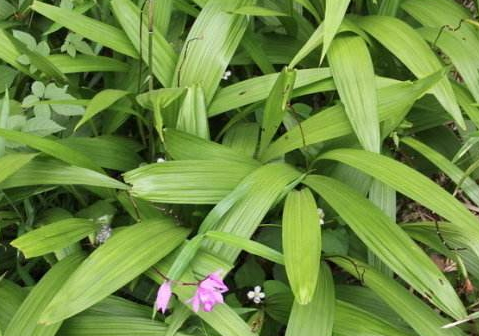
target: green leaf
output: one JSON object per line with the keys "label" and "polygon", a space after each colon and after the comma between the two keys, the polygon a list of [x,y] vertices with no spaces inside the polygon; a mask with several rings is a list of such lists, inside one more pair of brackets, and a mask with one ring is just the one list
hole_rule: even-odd
{"label": "green leaf", "polygon": [[468,238],[470,246],[479,256],[479,243],[475,237],[477,237],[478,225],[477,218],[468,211],[464,205],[459,202],[451,195],[425,176],[409,167],[394,160],[381,155],[354,149],[340,149],[331,151],[321,156],[321,159],[336,160],[358,169],[389,185],[399,192],[425,206],[451,222],[463,230],[464,235]]}
{"label": "green leaf", "polygon": [[[226,87],[219,90],[215,96],[208,109],[208,115],[211,117],[233,109],[266,99],[271,91],[278,78],[281,73],[274,73],[245,80]],[[294,83],[294,88],[296,89],[331,78],[331,74],[328,68],[316,68],[312,69],[296,70],[296,79]]]}
{"label": "green leaf", "polygon": [[22,235],[9,244],[22,251],[26,258],[30,258],[43,255],[66,247],[95,232],[100,226],[93,221],[81,218],[71,218],[43,226],[39,228]]}
{"label": "green leaf", "polygon": [[[283,154],[302,147],[308,145],[317,143],[347,135],[354,132],[341,104],[326,109],[310,117],[301,123],[301,127],[297,126],[287,132],[277,140],[271,144],[261,157],[261,161],[266,162]],[[379,120],[382,121],[391,119],[408,111],[415,101],[422,95],[434,84],[441,78],[440,74],[436,74],[426,79],[417,81],[413,84],[409,83],[401,83],[382,88],[378,90],[378,100]]]}
{"label": "green leaf", "polygon": [[345,15],[348,7],[350,3],[350,0],[326,0],[326,7],[324,23],[324,46],[322,50],[320,64],[322,63],[330,47],[334,37],[337,33]]}
{"label": "green leaf", "polygon": [[259,149],[260,153],[268,146],[281,124],[286,112],[294,86],[296,75],[296,70],[291,70],[285,67],[278,77],[269,95],[264,108],[261,131]]}
{"label": "green leaf", "polygon": [[[152,68],[152,72],[157,79],[162,83],[164,87],[169,87],[172,81],[174,70],[177,60],[177,55],[171,45],[159,31],[154,29],[152,37]],[[140,52],[140,37],[139,33],[140,21],[140,10],[131,0],[115,0],[110,2],[114,13],[120,24],[134,47],[136,51]],[[147,20],[143,20],[142,25],[142,38],[141,45],[143,61],[149,64],[149,36],[147,24]]]}
{"label": "green leaf", "polygon": [[0,183],[16,172],[38,155],[39,154],[23,154],[17,153],[19,154],[10,154],[0,157],[0,165],[2,168],[0,171]]}
{"label": "green leaf", "polygon": [[177,226],[170,219],[146,221],[127,228],[114,235],[104,244],[94,251],[77,269],[57,293],[44,312],[41,318],[41,322],[49,324],[61,321],[88,308],[122,287],[167,255],[185,239],[188,234],[188,230]]}
{"label": "green leaf", "polygon": [[215,204],[221,200],[238,185],[238,183],[254,169],[251,165],[234,162],[207,160],[181,160],[147,165],[125,173],[124,178],[127,183],[132,185],[131,192],[133,196],[155,202],[187,204]]}
{"label": "green leaf", "polygon": [[307,41],[296,54],[289,64],[288,68],[293,68],[307,56],[324,42],[324,23],[319,25],[314,32]]}
{"label": "green leaf", "polygon": [[[101,336],[130,336],[134,335],[149,336],[164,336],[167,329],[166,325],[157,321],[147,318],[124,316],[88,316],[80,315],[67,320],[58,333],[59,336],[86,336],[90,335]],[[176,336],[186,336],[185,334],[177,333]]]}
{"label": "green leaf", "polygon": [[[357,21],[359,25],[381,43],[409,68],[418,78],[423,78],[436,72],[442,68],[441,63],[427,44],[414,29],[402,21],[393,17],[381,16],[369,16],[364,17]],[[450,83],[447,78],[443,78],[432,90],[437,99],[449,114],[453,117],[460,127],[465,128],[465,124]]]}
{"label": "green leaf", "polygon": [[[29,68],[18,62],[18,58],[22,55],[17,49],[14,39],[12,36],[2,29],[0,29],[0,45],[2,45],[2,48],[0,48],[0,59],[9,64],[18,70],[30,76]],[[36,76],[31,76],[34,78],[39,78]]]}
{"label": "green leaf", "polygon": [[377,335],[400,336],[413,336],[412,332],[407,332],[400,329],[383,320],[383,319],[357,307],[349,303],[337,300],[336,303],[334,325],[334,335],[340,336],[361,335]]}
{"label": "green leaf", "polygon": [[[378,111],[378,99],[376,93],[376,89],[371,83],[375,81],[373,64],[365,42],[361,37],[348,37],[337,37],[332,44],[328,56],[328,60],[331,66],[331,71],[347,116],[362,146],[367,150],[374,152],[379,152],[381,144]],[[356,70],[361,68],[361,72]]]}
{"label": "green leaf", "polygon": [[249,157],[243,155],[239,152],[224,145],[221,145],[175,129],[165,129],[165,146],[169,155],[176,160],[218,160],[223,161],[236,162],[253,166],[259,166],[259,162]]}
{"label": "green leaf", "polygon": [[74,129],[75,131],[96,115],[109,107],[122,98],[128,95],[130,93],[127,91],[111,89],[103,90],[94,96],[88,104],[85,113],[77,124]]}
{"label": "green leaf", "polygon": [[425,296],[443,311],[456,318],[461,318],[465,316],[466,312],[454,289],[445,277],[422,249],[413,242],[404,231],[399,228],[393,221],[374,205],[352,188],[336,180],[322,176],[310,176],[305,179],[305,183],[320,195],[339,215],[351,228],[371,251],[401,277],[420,293]]}
{"label": "green leaf", "polygon": [[222,143],[226,146],[231,147],[231,148],[247,157],[252,157],[255,155],[258,143],[260,127],[257,123],[246,123],[242,122],[236,124],[228,130],[223,138]]}
{"label": "green leaf", "polygon": [[[278,163],[265,165],[255,170],[243,180],[238,185],[234,190],[217,204],[204,220],[200,227],[200,233],[204,233],[210,230],[225,232],[230,233],[245,238],[250,238],[257,228],[261,221],[273,205],[284,196],[284,192],[288,191],[298,183],[302,175],[292,167],[285,164]],[[208,242],[205,246],[211,252],[222,256],[222,258],[228,262],[233,262],[241,251],[239,248],[232,247],[220,242]],[[242,225],[237,225],[240,221]]]}
{"label": "green leaf", "polygon": [[0,183],[0,189],[17,188],[15,187],[42,185],[85,185],[101,187],[124,190],[129,188],[128,186],[116,180],[92,170],[69,165],[57,160],[41,158],[36,158],[25,165],[15,173]]}
{"label": "green leaf", "polygon": [[233,11],[232,13],[237,14],[247,15],[258,16],[288,16],[285,13],[268,8],[256,6],[243,6]]}
{"label": "green leaf", "polygon": [[321,252],[321,239],[320,220],[315,199],[310,190],[306,188],[300,191],[292,190],[288,195],[286,199],[283,212],[282,227],[282,238],[286,270],[289,281],[297,302],[302,305],[308,304],[313,298],[316,288],[320,266],[319,259]]}
{"label": "green leaf", "polygon": [[91,160],[101,167],[121,171],[127,171],[138,167],[143,160],[137,153],[141,149],[140,145],[128,139],[115,136],[100,136],[92,138],[80,137],[70,137],[59,140],[60,143],[84,155],[89,156]]}
{"label": "green leaf", "polygon": [[41,151],[46,154],[70,164],[100,172],[102,172],[102,169],[94,163],[86,156],[73,150],[58,142],[31,134],[5,129],[0,129],[0,136],[10,141],[17,142]]}
{"label": "green leaf", "polygon": [[45,308],[71,274],[75,271],[84,258],[84,254],[75,254],[61,260],[49,270],[30,292],[11,320],[4,334],[6,336],[31,335],[54,336],[62,323],[57,323],[49,325],[39,324],[39,317]]}
{"label": "green leaf", "polygon": [[9,323],[11,319],[15,314],[18,309],[21,305],[27,295],[27,291],[13,282],[6,279],[0,279],[0,299],[2,303],[0,306],[0,333],[5,330]]}
{"label": "green leaf", "polygon": [[186,95],[180,108],[176,128],[181,131],[189,133],[201,138],[208,140],[210,136],[209,132],[208,119],[206,109],[204,92],[201,86],[197,85],[192,86],[187,88]]}
{"label": "green leaf", "polygon": [[382,274],[366,264],[349,257],[333,257],[329,259],[355,277],[362,281],[377,294],[395,311],[421,336],[427,336],[431,335],[440,336],[466,336],[459,328],[447,330],[441,328],[448,321],[438,314],[419,298],[411,294],[408,290],[392,279]]}
{"label": "green leaf", "polygon": [[189,31],[186,42],[180,55],[172,85],[172,86],[187,87],[197,84],[201,85],[204,91],[206,106],[210,103],[216,91],[225,71],[243,36],[249,22],[248,18],[243,15],[227,13],[242,6],[253,4],[254,0],[233,0],[229,1],[217,0],[213,0],[206,3],[200,14]]}
{"label": "green leaf", "polygon": [[66,74],[73,73],[96,72],[127,72],[131,69],[128,64],[112,58],[103,56],[78,55],[74,58],[66,55],[56,54],[47,56],[47,59],[57,67],[61,72]]}
{"label": "green leaf", "polygon": [[34,1],[30,8],[36,12],[46,17],[55,22],[60,24],[84,37],[110,48],[118,52],[137,59],[139,55],[123,31],[115,27],[67,9],[57,7],[38,1]]}
{"label": "green leaf", "polygon": [[264,245],[249,239],[244,238],[236,235],[224,232],[213,231],[209,231],[204,235],[208,238],[216,241],[221,242],[234,247],[239,248],[249,253],[263,258],[278,264],[284,264],[284,259],[282,254],[275,250]]}
{"label": "green leaf", "polygon": [[312,335],[319,336],[331,336],[333,331],[333,321],[338,318],[334,316],[337,314],[337,307],[335,310],[335,292],[333,278],[330,269],[324,261],[321,266],[315,291],[310,303],[306,305],[302,305],[295,301],[290,315],[286,332],[286,336],[308,336]]}
{"label": "green leaf", "polygon": [[[421,154],[434,164],[453,181],[458,184],[464,176],[465,173],[457,166],[441,154],[423,143],[411,137],[402,138],[401,141]],[[479,187],[475,181],[471,177],[466,177],[460,186],[460,187],[475,204],[479,204]]]}

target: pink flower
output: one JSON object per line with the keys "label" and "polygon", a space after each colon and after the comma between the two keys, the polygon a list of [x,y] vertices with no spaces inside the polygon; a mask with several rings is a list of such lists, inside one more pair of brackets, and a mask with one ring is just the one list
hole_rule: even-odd
{"label": "pink flower", "polygon": [[220,276],[220,270],[211,274],[205,279],[199,283],[198,287],[195,294],[187,303],[191,303],[194,311],[197,312],[199,311],[201,304],[205,312],[210,312],[216,304],[220,303],[224,303],[222,293],[227,292],[228,288],[224,283]]}
{"label": "pink flower", "polygon": [[165,281],[159,288],[157,295],[156,304],[157,310],[161,310],[163,314],[164,314],[167,309],[168,304],[170,299],[172,295],[171,285],[171,281]]}

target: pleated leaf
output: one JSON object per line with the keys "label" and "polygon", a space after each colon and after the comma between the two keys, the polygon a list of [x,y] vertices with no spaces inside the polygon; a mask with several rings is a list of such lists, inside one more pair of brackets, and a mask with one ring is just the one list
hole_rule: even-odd
{"label": "pleated leaf", "polygon": [[238,183],[252,171],[255,170],[253,166],[234,162],[207,160],[181,160],[147,165],[126,173],[124,176],[125,182],[132,185],[131,192],[133,196],[155,202],[187,204],[215,204],[221,200],[236,187]]}
{"label": "pleated leaf", "polygon": [[138,54],[128,38],[123,31],[115,27],[96,20],[70,10],[66,8],[62,8],[54,6],[38,1],[34,1],[30,8],[36,12],[52,20],[81,35],[86,38],[99,43],[114,50],[131,57],[138,58]]}
{"label": "pleated leaf", "polygon": [[20,250],[24,254],[26,258],[30,258],[43,255],[66,247],[95,232],[100,226],[93,221],[81,218],[71,218],[46,225],[22,235],[10,243],[11,245]]}
{"label": "pleated leaf", "polygon": [[478,222],[476,217],[468,211],[464,205],[459,202],[451,195],[425,176],[403,164],[394,160],[381,155],[354,149],[339,149],[328,152],[320,157],[324,159],[339,161],[358,169],[389,185],[404,195],[427,207],[464,230],[464,236],[468,238],[470,246],[479,256],[479,241],[477,240]]}
{"label": "pleated leaf", "polygon": [[347,258],[334,257],[329,259],[355,277],[364,282],[366,286],[372,289],[385,302],[395,311],[421,336],[428,336],[432,335],[439,336],[465,336],[464,332],[457,328],[448,330],[440,328],[449,321],[442,317],[438,314],[419,298],[411,294],[408,290],[392,279],[382,274],[366,264],[349,257]]}
{"label": "pleated leaf", "polygon": [[[261,161],[266,162],[281,155],[304,146],[336,138],[353,133],[353,130],[342,105],[336,105],[320,112],[310,117],[301,123],[301,127],[297,126],[293,128],[271,144],[261,157]],[[378,100],[379,120],[382,121],[390,119],[402,114],[410,108],[416,100],[442,77],[438,74],[426,79],[418,81],[413,84],[409,83],[401,83],[386,87],[378,90]]]}
{"label": "pleated leaf", "polygon": [[319,258],[321,251],[321,232],[319,224],[320,220],[315,199],[309,189],[305,188],[300,191],[292,190],[287,196],[284,207],[282,221],[282,239],[286,270],[290,285],[297,302],[302,305],[306,305],[312,300],[315,293],[317,283],[320,265]]}
{"label": "pleated leaf", "polygon": [[3,278],[0,282],[0,300],[2,303],[0,306],[0,333],[5,330],[9,323],[11,319],[15,314],[18,309],[21,305],[27,295],[27,291],[23,288],[11,281]]}
{"label": "pleated leaf", "polygon": [[61,321],[90,307],[122,287],[156,263],[168,254],[182,242],[188,236],[188,230],[177,226],[169,219],[145,221],[127,228],[115,234],[89,256],[66,281],[45,310],[41,318],[41,322],[49,324]]}
{"label": "pleated leaf", "polygon": [[371,251],[401,277],[420,293],[425,296],[443,311],[456,318],[464,317],[466,313],[464,308],[454,289],[450,284],[447,279],[419,246],[414,243],[405,232],[400,229],[392,220],[373,204],[352,188],[332,178],[321,176],[310,176],[305,179],[305,183],[321,196],[351,228]]}
{"label": "pleated leaf", "polygon": [[263,114],[260,138],[260,153],[268,146],[281,124],[286,113],[294,85],[296,74],[296,70],[291,70],[285,67],[278,77],[270,93],[266,102]]}
{"label": "pleated leaf", "polygon": [[95,72],[127,72],[131,69],[128,64],[115,59],[103,56],[77,55],[74,59],[68,55],[55,54],[47,56],[47,59],[52,63],[63,73],[67,74],[72,73]]}
{"label": "pleated leaf", "polygon": [[351,0],[326,0],[326,7],[324,23],[324,45],[322,50],[320,64],[322,62],[328,51],[332,42],[334,37],[338,31],[345,14]]}
{"label": "pleated leaf", "polygon": [[333,321],[339,317],[335,317],[337,311],[335,299],[335,292],[333,278],[329,266],[324,262],[322,262],[315,293],[310,303],[306,305],[302,305],[295,301],[290,315],[286,332],[286,336],[308,336],[312,335],[321,336],[331,336],[333,331]]}
{"label": "pleated leaf", "polygon": [[363,147],[367,150],[374,152],[379,152],[381,143],[380,134],[378,110],[378,102],[375,85],[370,85],[375,82],[374,70],[371,58],[365,42],[361,37],[351,37],[338,37],[332,44],[328,56],[328,60],[330,64],[333,77],[346,113],[353,129]]}
{"label": "pleated leaf", "polygon": [[0,166],[3,169],[0,169],[0,183],[23,167],[34,158],[39,154],[23,154],[19,153],[17,154],[10,154],[0,157]]}
{"label": "pleated leaf", "polygon": [[92,170],[75,166],[71,166],[60,161],[52,159],[37,158],[32,160],[0,184],[0,189],[5,189],[25,186],[46,185],[85,185],[117,189],[127,189],[128,186],[116,180],[105,175]]}
{"label": "pleated leaf", "polygon": [[61,322],[49,325],[39,323],[40,316],[45,308],[49,303],[68,278],[77,268],[84,259],[84,255],[80,254],[75,254],[61,260],[49,270],[33,288],[13,317],[5,331],[4,336],[31,336],[35,335],[42,336],[54,336],[61,325]]}
{"label": "pleated leaf", "polygon": [[206,111],[205,98],[203,90],[200,85],[194,85],[188,88],[182,104],[180,108],[176,128],[181,131],[192,134],[204,139],[208,140],[210,136],[209,131],[207,112]]}
{"label": "pleated leaf", "polygon": [[[392,17],[382,16],[368,16],[357,21],[359,25],[376,39],[397,57],[403,63],[419,78],[423,78],[436,72],[442,68],[440,61],[419,34],[412,27],[400,20]],[[454,119],[460,127],[464,128],[465,126],[463,118],[450,83],[447,78],[443,78],[432,90],[433,93],[444,108]]]}
{"label": "pleated leaf", "polygon": [[186,38],[186,42],[180,55],[172,85],[173,86],[186,87],[198,84],[203,88],[204,92],[206,105],[208,105],[216,91],[226,69],[244,34],[249,22],[248,17],[240,14],[232,14],[231,12],[242,6],[254,4],[255,0],[233,0],[229,1],[213,0],[207,2],[192,26]]}
{"label": "pleated leaf", "polygon": [[[137,52],[139,53],[141,47],[143,60],[147,64],[149,64],[149,46],[148,20],[146,14],[142,24],[142,39],[140,48],[140,36],[139,32],[140,22],[140,10],[131,0],[113,0],[111,4],[114,14]],[[171,45],[165,38],[159,30],[154,29],[152,39],[152,72],[157,79],[166,87],[170,86],[177,60],[177,55]]]}
{"label": "pleated leaf", "polygon": [[109,107],[122,98],[128,95],[130,93],[127,91],[111,89],[107,89],[103,90],[94,96],[88,104],[85,113],[80,120],[76,125],[74,129],[76,131],[80,127],[90,120],[96,115]]}

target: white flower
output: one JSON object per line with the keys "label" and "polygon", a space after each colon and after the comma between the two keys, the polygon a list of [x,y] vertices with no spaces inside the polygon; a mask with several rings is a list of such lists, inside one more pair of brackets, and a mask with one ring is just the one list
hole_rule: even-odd
{"label": "white flower", "polygon": [[157,163],[162,163],[167,161],[163,158],[161,157],[160,157],[157,159]]}
{"label": "white flower", "polygon": [[229,70],[227,70],[223,75],[222,79],[224,80],[228,80],[228,79],[232,74],[233,73]]}
{"label": "white flower", "polygon": [[324,225],[325,221],[324,223],[324,215],[325,217],[324,211],[320,208],[318,208],[317,211],[320,219],[319,222],[320,225]]}
{"label": "white flower", "polygon": [[255,304],[258,304],[262,302],[262,298],[263,300],[265,298],[265,294],[266,293],[262,292],[261,286],[255,286],[253,291],[249,291],[247,294],[248,299],[252,300]]}

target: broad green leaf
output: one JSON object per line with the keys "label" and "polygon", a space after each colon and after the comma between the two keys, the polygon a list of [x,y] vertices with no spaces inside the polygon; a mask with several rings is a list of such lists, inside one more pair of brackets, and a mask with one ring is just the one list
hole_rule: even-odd
{"label": "broad green leaf", "polygon": [[311,36],[305,44],[304,44],[291,61],[288,67],[293,68],[314,50],[322,44],[324,39],[324,23],[319,25]]}
{"label": "broad green leaf", "polygon": [[[2,48],[0,48],[0,59],[9,64],[18,70],[28,75],[30,75],[29,69],[17,61],[21,54],[17,49],[14,39],[9,33],[0,28],[0,45],[2,45]],[[31,77],[38,79],[35,75]]]}
{"label": "broad green leaf", "polygon": [[10,154],[0,157],[0,167],[3,167],[0,170],[0,183],[16,172],[38,155],[39,154],[23,154],[19,153],[17,154]]}
{"label": "broad green leaf", "polygon": [[395,311],[421,336],[428,336],[432,335],[439,336],[465,336],[464,332],[457,328],[447,330],[440,328],[448,322],[419,298],[413,295],[396,281],[380,273],[368,265],[357,260],[347,257],[333,257],[329,259],[355,277],[363,282],[377,294]]}
{"label": "broad green leaf", "polygon": [[120,61],[113,58],[102,56],[78,55],[74,58],[67,55],[56,54],[47,56],[47,59],[57,67],[61,72],[66,74],[73,73],[96,72],[127,72],[131,69],[128,64]]}
{"label": "broad green leaf", "polygon": [[84,254],[74,254],[61,260],[49,270],[30,292],[11,320],[4,334],[6,336],[30,335],[53,336],[61,326],[61,322],[49,325],[39,323],[39,318],[45,308],[71,274],[76,270],[84,258]]}
{"label": "broad green leaf", "polygon": [[184,240],[188,234],[188,230],[177,226],[169,219],[146,221],[129,227],[112,236],[108,241],[93,252],[77,269],[57,293],[44,312],[41,318],[41,322],[49,324],[61,321],[82,311],[100,301],[126,284],[145,271],[168,254]]}
{"label": "broad green leaf", "polygon": [[[124,316],[86,316],[80,315],[67,320],[59,331],[57,335],[60,336],[130,336],[136,335],[147,336],[164,336],[167,329],[166,325],[157,321],[147,318]],[[184,333],[178,333],[174,336],[186,336]]]}
{"label": "broad green leaf", "polygon": [[197,85],[192,86],[187,88],[186,94],[179,111],[176,128],[181,131],[195,135],[198,137],[208,140],[210,136],[209,131],[208,119],[206,109],[204,92],[201,86]]}
{"label": "broad green leaf", "polygon": [[123,298],[119,296],[111,295],[91,307],[85,311],[81,313],[81,316],[117,316],[130,317],[151,318],[151,307],[140,304]]}
{"label": "broad green leaf", "polygon": [[90,158],[94,163],[103,168],[112,169],[124,172],[138,167],[143,160],[137,153],[137,152],[141,150],[141,145],[126,138],[114,136],[101,136],[92,138],[82,137],[70,137],[59,140],[60,143],[72,149],[77,152],[90,157]]}
{"label": "broad green leaf", "polygon": [[23,144],[38,150],[46,154],[70,164],[100,172],[102,172],[102,169],[94,163],[86,156],[73,150],[58,142],[31,134],[19,132],[14,130],[0,129],[0,136],[10,141],[11,141]]}
{"label": "broad green leaf", "polygon": [[193,135],[174,129],[165,129],[165,146],[169,155],[170,155],[176,160],[215,160],[235,162],[256,166],[260,165],[257,161],[243,155],[239,152],[227,146],[203,139]]}
{"label": "broad green leaf", "polygon": [[417,30],[425,40],[431,43],[436,43],[436,45],[443,53],[449,57],[452,63],[463,79],[468,88],[474,97],[476,101],[479,101],[479,54],[475,52],[477,50],[474,45],[479,46],[479,43],[472,44],[467,40],[463,40],[460,35],[456,35],[455,32],[451,32],[446,30],[442,32],[438,39],[438,28],[421,28]]}
{"label": "broad green leaf", "polygon": [[319,259],[321,252],[321,239],[320,220],[315,199],[309,188],[305,188],[300,191],[292,190],[287,196],[284,207],[282,221],[282,240],[286,270],[289,281],[297,302],[302,305],[306,305],[312,300],[315,293],[318,277],[320,265]]}
{"label": "broad green leaf", "polygon": [[111,89],[107,89],[103,90],[94,96],[88,104],[85,113],[80,120],[76,125],[74,129],[75,131],[96,115],[109,107],[122,98],[123,98],[130,93],[127,91]]}
{"label": "broad green leaf", "polygon": [[251,58],[258,66],[264,74],[271,74],[276,72],[276,71],[269,59],[261,43],[260,36],[252,32],[252,30],[248,29],[246,31],[242,41],[241,40],[241,45]]}
{"label": "broad green leaf", "polygon": [[239,248],[249,253],[263,258],[269,260],[278,264],[284,264],[284,259],[282,254],[275,250],[262,244],[249,239],[248,239],[228,233],[224,232],[213,231],[209,231],[204,235],[208,238],[217,241],[225,243],[225,244]]}
{"label": "broad green leaf", "polygon": [[123,190],[128,188],[128,186],[116,180],[105,175],[92,170],[66,164],[58,160],[41,158],[35,158],[25,165],[15,173],[0,183],[0,189],[17,188],[15,187],[42,185],[85,185]]}
{"label": "broad green leaf", "polygon": [[[86,12],[92,8],[95,4],[94,0],[93,2],[88,0],[81,3],[77,3],[72,10],[75,12],[82,14]],[[51,24],[51,25],[47,30],[43,32],[43,35],[49,35],[59,30],[64,27],[60,24],[55,22],[56,23]],[[78,57],[78,55],[75,56]]]}
{"label": "broad green leaf", "polygon": [[392,16],[396,16],[398,11],[400,7],[400,5],[403,0],[383,0],[380,5],[378,13],[378,15]]}
{"label": "broad green leaf", "polygon": [[159,30],[159,31],[163,36],[167,36],[171,18],[173,13],[173,6],[174,0],[163,0],[165,1],[155,2],[154,7],[155,13],[154,11],[155,28]]}
{"label": "broad green leaf", "polygon": [[[271,144],[261,157],[261,161],[265,162],[298,148],[308,145],[340,137],[346,135],[351,134],[353,130],[349,121],[341,105],[335,105],[309,117],[308,119],[301,123],[301,127],[297,126],[286,133],[277,140]],[[440,77],[437,73],[429,78],[412,83],[401,83],[382,88],[378,90],[378,100],[379,120],[382,121],[388,120],[398,115],[403,115],[406,110],[406,113],[416,100],[428,90],[431,86],[437,82]]]}
{"label": "broad green leaf", "polygon": [[287,16],[287,14],[282,12],[278,11],[268,8],[256,6],[242,6],[232,12],[232,13],[245,15],[260,16]]}
{"label": "broad green leaf", "polygon": [[[441,154],[423,143],[411,137],[402,138],[401,141],[421,154],[434,164],[453,181],[458,184],[464,176],[465,173],[458,167]],[[460,187],[475,204],[479,204],[479,187],[475,181],[471,177],[466,177]]]}
{"label": "broad green leaf", "polygon": [[237,152],[249,157],[253,157],[255,155],[258,143],[260,128],[259,124],[255,123],[246,123],[242,122],[238,123],[229,129],[225,134],[222,141],[223,145],[233,148]]}
{"label": "broad green leaf", "polygon": [[[147,20],[143,20],[142,25],[142,39],[140,47],[140,36],[139,32],[140,22],[140,10],[131,0],[115,0],[110,2],[114,13],[120,24],[134,47],[139,53],[141,48],[142,52],[143,61],[149,64],[149,60],[150,56],[148,51],[149,37]],[[177,60],[177,56],[173,48],[158,30],[154,30],[152,37],[152,65],[152,72],[157,79],[166,87],[170,86],[172,79],[174,70]]]}
{"label": "broad green leaf", "polygon": [[278,77],[266,101],[262,119],[262,124],[260,138],[259,152],[261,153],[269,144],[280,126],[283,119],[286,113],[293,89],[296,76],[296,70],[291,70],[285,67]]}
{"label": "broad green leaf", "polygon": [[[266,99],[274,86],[280,73],[275,73],[261,76],[245,80],[226,87],[219,90],[215,96],[208,109],[208,114],[210,117],[243,106]],[[328,68],[316,68],[312,69],[296,70],[296,79],[294,83],[294,88],[296,89],[331,78],[331,74]]]}
{"label": "broad green leaf", "polygon": [[[10,114],[10,104],[9,91],[7,87],[5,89],[5,95],[4,95],[0,109],[0,128],[5,128],[8,126],[8,122]],[[0,158],[5,155],[6,142],[5,139],[4,139],[0,137]]]}
{"label": "broad green leaf", "polygon": [[2,303],[0,306],[0,332],[5,330],[9,323],[11,319],[15,314],[18,309],[21,305],[27,295],[27,291],[13,282],[9,280],[5,279],[0,279],[0,300]]}
{"label": "broad green leaf", "polygon": [[48,18],[53,21],[58,23],[90,40],[97,42],[116,51],[131,57],[138,58],[138,54],[137,52],[123,31],[115,27],[67,9],[54,6],[38,1],[34,1],[30,8],[36,12]]}
{"label": "broad green leaf", "polygon": [[351,0],[326,0],[326,7],[324,23],[324,46],[322,50],[320,64],[322,63],[330,47],[334,37],[338,31],[345,14]]}
{"label": "broad green leaf", "polygon": [[151,201],[165,203],[194,204],[215,204],[221,200],[238,185],[238,183],[254,169],[254,166],[243,164],[236,162],[205,160],[181,160],[147,165],[126,173],[124,176],[125,182],[132,185],[131,192],[133,196]]}
{"label": "broad green leaf", "polygon": [[[441,63],[427,44],[417,32],[412,27],[400,20],[392,17],[382,16],[369,16],[361,18],[357,21],[359,25],[388,49],[419,78],[423,78],[436,72],[442,68]],[[443,78],[432,90],[437,99],[449,114],[453,117],[460,127],[466,127],[450,83],[447,78]]]}
{"label": "broad green leaf", "polygon": [[[381,144],[378,111],[378,100],[375,87],[370,84],[374,82],[374,70],[371,58],[365,42],[361,37],[350,37],[346,36],[336,38],[329,51],[328,58],[335,83],[348,118],[362,146],[367,150],[374,152],[380,152],[380,142]],[[356,70],[361,68],[361,72]]]}
{"label": "broad green leaf", "polygon": [[93,221],[81,218],[71,218],[43,226],[39,228],[22,235],[9,244],[22,251],[26,258],[30,258],[43,255],[66,247],[95,232],[100,226]]}
{"label": "broad green leaf", "polygon": [[412,331],[406,332],[390,324],[379,317],[374,315],[351,304],[338,300],[336,303],[334,323],[334,335],[340,336],[361,335],[376,335],[399,336],[411,336],[415,334]]}
{"label": "broad green leaf", "polygon": [[305,183],[321,196],[339,215],[351,228],[373,253],[386,264],[396,273],[420,293],[426,297],[442,310],[456,318],[463,318],[466,313],[464,308],[453,287],[426,254],[394,222],[374,205],[352,188],[336,180],[323,176],[310,176],[305,179]]}
{"label": "broad green leaf", "polygon": [[463,230],[464,234],[469,240],[470,247],[479,255],[479,243],[475,237],[477,237],[478,225],[477,218],[467,210],[465,206],[456,200],[453,196],[422,174],[403,164],[387,157],[377,154],[354,149],[339,149],[328,152],[320,157],[324,159],[339,161],[358,169],[389,185],[404,195],[427,207],[433,211],[451,222]]}
{"label": "broad green leaf", "polygon": [[[230,233],[245,238],[250,238],[257,228],[261,221],[276,201],[284,196],[284,192],[298,183],[301,177],[301,173],[292,167],[285,164],[277,163],[279,164],[268,164],[257,169],[241,181],[235,189],[215,206],[204,220],[200,228],[200,232],[202,233],[212,230]],[[208,250],[219,255],[228,262],[233,262],[239,254],[241,250],[235,247],[232,247],[220,242],[208,242],[205,246]],[[239,221],[242,225],[238,225]]]}
{"label": "broad green leaf", "polygon": [[[479,123],[479,105],[475,104],[475,101],[468,89],[461,85],[453,83],[453,88],[458,100],[458,102],[463,110],[478,129]],[[438,119],[440,118],[435,118]]]}
{"label": "broad green leaf", "polygon": [[227,67],[241,40],[249,22],[248,18],[244,15],[227,13],[242,6],[254,4],[254,0],[233,0],[229,1],[213,0],[207,2],[189,31],[186,42],[180,55],[173,80],[172,86],[187,87],[198,83],[203,89],[206,105],[210,103],[215,93]]}
{"label": "broad green leaf", "polygon": [[335,292],[333,278],[329,266],[323,261],[320,271],[316,288],[314,294],[310,303],[306,305],[302,305],[295,301],[290,315],[286,332],[286,336],[308,336],[312,335],[321,336],[331,336],[333,331],[333,321],[338,318],[336,315],[338,310],[336,306],[335,297]]}

